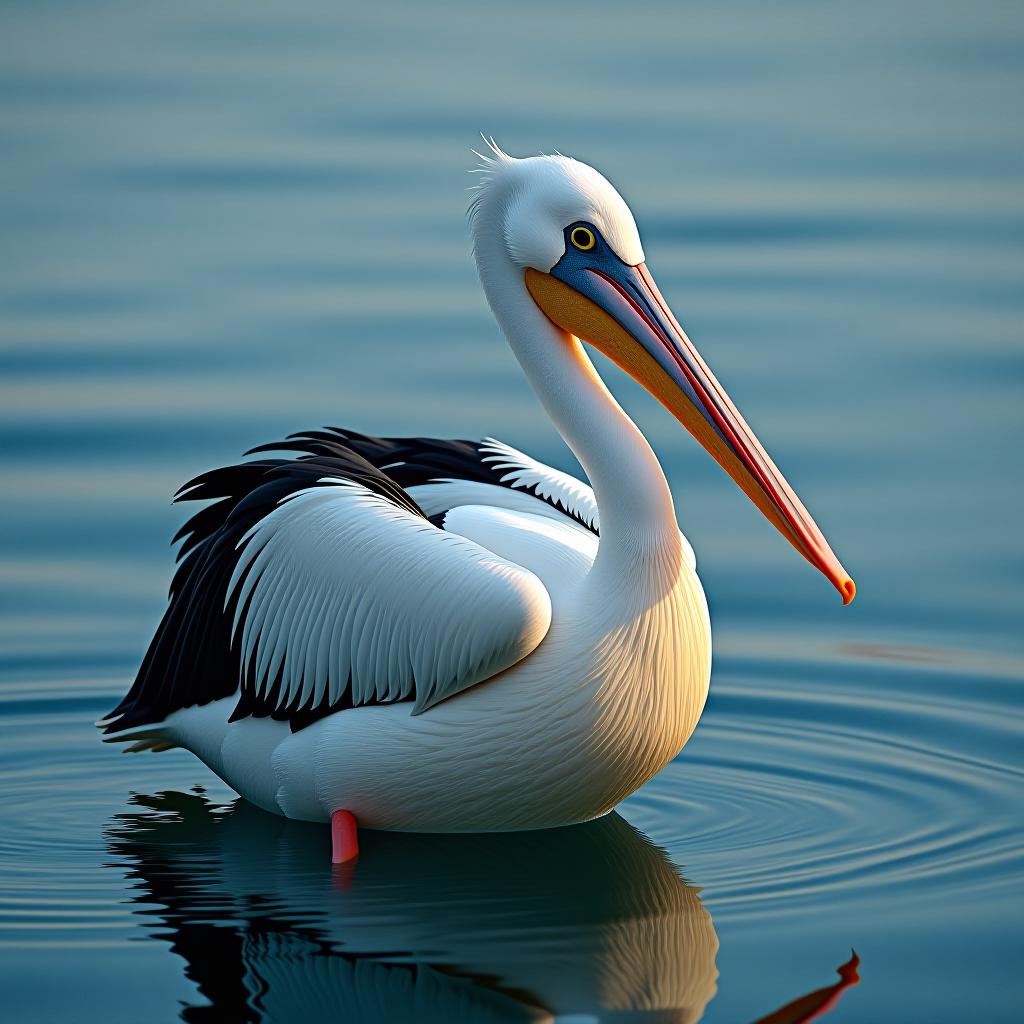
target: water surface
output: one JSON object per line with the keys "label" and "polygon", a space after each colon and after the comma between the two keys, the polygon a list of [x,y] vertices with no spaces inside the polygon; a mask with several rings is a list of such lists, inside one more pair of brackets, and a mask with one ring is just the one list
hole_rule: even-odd
{"label": "water surface", "polygon": [[[543,1018],[543,1014],[750,1022],[836,982],[855,947],[861,982],[838,994],[830,1021],[1015,1021],[1021,1000],[1021,503],[1024,152],[1019,127],[1024,21],[1015,5],[994,3],[644,5],[519,3],[503,11],[476,4],[8,4],[0,46],[0,488],[0,978],[11,1019],[195,1020]],[[463,216],[475,134],[484,129],[512,153],[561,150],[593,162],[622,187],[640,222],[649,264],[696,342],[832,540],[860,591],[848,610],[666,413],[604,362],[600,367],[662,456],[710,600],[716,662],[707,713],[684,754],[605,822],[545,838],[368,840],[354,874],[331,876],[320,831],[256,815],[184,752],[121,757],[90,726],[125,692],[161,612],[174,558],[167,543],[182,518],[168,498],[184,479],[287,432],[333,422],[372,432],[501,437],[558,466],[574,468],[493,325],[472,271]]]}

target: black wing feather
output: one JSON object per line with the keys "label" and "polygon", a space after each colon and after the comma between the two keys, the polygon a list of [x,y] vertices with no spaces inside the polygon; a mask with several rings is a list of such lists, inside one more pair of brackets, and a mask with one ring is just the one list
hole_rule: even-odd
{"label": "black wing feather", "polygon": [[[247,532],[290,494],[318,485],[323,478],[346,479],[360,484],[421,518],[423,513],[403,488],[353,450],[337,442],[295,459],[264,459],[210,471],[192,479],[178,493],[174,501],[217,499],[191,516],[174,538],[183,541],[179,554],[180,563],[171,582],[169,603],[131,689],[110,716],[104,731],[114,733],[161,721],[177,709],[209,703],[238,693],[241,676],[240,654],[232,645],[232,625],[236,609],[234,599],[227,601],[227,588],[238,558],[238,545]],[[273,698],[261,699],[250,695],[240,700],[231,718],[269,715],[300,727],[326,714],[352,706],[348,689],[336,705],[316,711],[289,706],[277,708]],[[265,446],[269,449],[288,447],[303,451],[297,444]]]}
{"label": "black wing feather", "polygon": [[[360,455],[403,488],[427,484],[440,479],[453,479],[513,488],[491,462],[485,461],[481,450],[487,446],[468,440],[415,437],[411,438],[381,438],[335,427],[291,435],[286,443],[293,450],[329,453],[342,446]],[[520,487],[514,489],[536,497],[597,536],[600,530],[573,510],[539,492],[536,487]],[[281,445],[268,445],[253,449],[251,453],[273,450]]]}

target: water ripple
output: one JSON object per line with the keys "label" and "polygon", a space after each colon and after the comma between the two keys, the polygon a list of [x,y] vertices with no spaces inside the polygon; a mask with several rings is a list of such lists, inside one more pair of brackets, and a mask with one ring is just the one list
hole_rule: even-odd
{"label": "water ripple", "polygon": [[[968,722],[993,755],[1015,743],[1017,721],[1005,708],[966,698],[971,692],[928,679],[935,700],[928,704],[904,693],[878,694],[864,677],[856,689],[844,691],[842,680],[819,686],[806,678],[784,683],[782,667],[767,662],[751,680],[723,670],[696,738],[666,771],[622,806],[627,818],[667,849],[701,887],[718,921],[795,914],[810,901],[823,899],[836,911],[866,887],[927,900],[946,886],[991,888],[1020,876],[1021,852],[1005,808],[1012,806],[1024,773],[1008,762],[955,750],[935,741]],[[24,941],[26,933],[113,929],[129,930],[127,912],[103,905],[114,879],[94,875],[97,898],[84,902],[80,879],[69,894],[67,877],[95,859],[102,845],[96,828],[124,798],[126,777],[137,787],[166,788],[175,778],[186,784],[207,774],[183,754],[124,758],[98,748],[88,720],[99,716],[117,691],[117,683],[82,680],[79,696],[60,698],[47,683],[31,697],[32,684],[9,684],[2,689],[0,769],[5,779],[5,828],[0,848],[0,942]],[[36,896],[25,898],[29,878]]]}

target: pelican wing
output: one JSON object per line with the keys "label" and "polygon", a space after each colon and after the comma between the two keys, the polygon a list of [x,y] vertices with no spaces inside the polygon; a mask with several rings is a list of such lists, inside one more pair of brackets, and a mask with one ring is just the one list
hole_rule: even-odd
{"label": "pelican wing", "polygon": [[518,662],[541,642],[550,624],[550,598],[539,578],[468,539],[440,529],[398,483],[337,438],[330,446],[309,444],[303,457],[248,462],[203,474],[182,488],[178,499],[217,499],[194,515],[175,538],[184,540],[167,610],[130,692],[103,725],[109,733],[161,721],[174,710],[238,695],[233,718],[271,715],[299,728],[327,714],[362,705],[412,701],[414,715]]}
{"label": "pelican wing", "polygon": [[414,715],[514,664],[532,651],[547,632],[551,611],[547,592],[536,576],[394,504],[360,484],[340,478],[324,478],[316,486],[291,494],[246,534],[226,595],[235,610],[231,633],[242,657],[242,691],[282,709],[304,710],[415,699]]}
{"label": "pelican wing", "polygon": [[488,505],[545,516],[599,534],[599,518],[596,500],[589,484],[541,462],[492,437],[477,441],[415,437],[405,438],[380,438],[334,427],[292,436],[285,444],[298,450],[332,454],[340,444],[358,453],[403,488],[429,516],[435,517],[461,505]]}
{"label": "pelican wing", "polygon": [[[443,525],[448,511],[464,505],[481,505],[544,516],[593,535],[600,535],[600,522],[596,498],[589,484],[550,466],[496,439],[486,438],[480,442],[417,437],[403,438],[380,438],[334,427],[293,436],[286,444],[297,449],[328,453],[343,445],[357,452],[401,487],[433,521]],[[679,534],[690,567],[696,569],[696,557],[685,535]]]}

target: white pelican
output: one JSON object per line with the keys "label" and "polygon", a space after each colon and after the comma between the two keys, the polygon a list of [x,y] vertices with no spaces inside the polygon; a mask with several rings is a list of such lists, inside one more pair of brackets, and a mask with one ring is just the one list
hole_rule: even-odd
{"label": "white pelican", "polygon": [[492,146],[469,214],[475,259],[489,304],[540,401],[587,474],[590,487],[491,438],[481,442],[374,438],[339,429],[316,431],[252,451],[301,450],[301,457],[265,458],[206,473],[185,486],[179,499],[217,499],[188,521],[167,610],[129,694],[100,726],[132,750],[187,747],[248,801],[291,818],[332,822],[335,862],[356,855],[356,822],[373,829],[444,832],[530,829],[580,822],[607,813],[675,757],[694,730],[709,691],[711,626],[692,551],[679,530],[666,478],[649,444],[604,386],[579,339],[598,348],[636,378],[688,428],[783,535],[851,601],[856,589],[824,538],[674,318],[646,266],[632,212],[611,184],[591,167],[560,155],[515,160]]}

